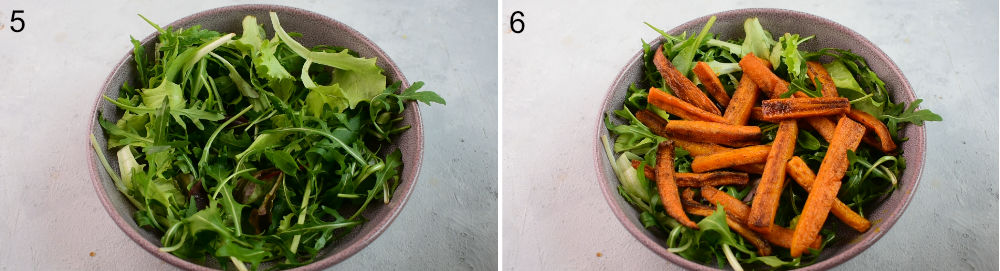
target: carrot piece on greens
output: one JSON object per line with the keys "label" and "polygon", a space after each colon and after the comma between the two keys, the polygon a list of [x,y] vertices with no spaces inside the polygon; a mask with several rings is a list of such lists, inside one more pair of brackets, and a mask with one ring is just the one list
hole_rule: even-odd
{"label": "carrot piece on greens", "polygon": [[653,112],[649,110],[642,109],[635,112],[635,116],[641,123],[650,129],[650,131],[657,135],[661,136],[665,136],[663,128],[666,125],[667,121]]}
{"label": "carrot piece on greens", "polygon": [[845,174],[849,163],[846,150],[855,149],[860,142],[865,133],[865,127],[845,116],[840,118],[836,128],[835,133],[822,162],[794,231],[790,253],[792,257],[800,257],[808,244],[812,243],[820,230],[829,213],[841,185],[841,180]]}
{"label": "carrot piece on greens", "polygon": [[[835,198],[830,212],[848,226],[860,232],[864,232],[871,227],[871,222],[866,219],[862,216],[854,211],[840,200]],[[811,191],[811,189],[815,179],[815,175],[800,157],[796,156],[788,161],[786,171],[797,183],[807,191]]]}
{"label": "carrot piece on greens", "polygon": [[821,63],[813,61],[806,61],[807,69],[807,75],[814,84],[817,80],[821,84],[815,86],[820,89],[823,97],[838,97],[839,95],[833,79],[825,68]]}
{"label": "carrot piece on greens", "polygon": [[771,99],[762,101],[762,118],[766,120],[773,121],[811,117],[838,115],[847,113],[850,109],[848,98],[835,97],[831,98],[823,97],[818,98],[793,98]]}
{"label": "carrot piece on greens", "polygon": [[698,156],[694,158],[691,164],[691,168],[693,172],[703,172],[740,165],[759,163],[766,161],[769,151],[772,149],[770,145],[756,145],[737,149],[720,152],[708,155]]}
{"label": "carrot piece on greens", "polygon": [[693,120],[717,122],[722,123],[727,121],[719,115],[711,113],[681,99],[660,90],[652,86],[647,97],[647,101],[651,104],[671,114],[676,115],[686,120]]}
{"label": "carrot piece on greens", "polygon": [[675,138],[692,141],[714,143],[730,146],[746,146],[759,144],[761,132],[760,127],[756,126],[738,126],[721,123],[699,121],[676,120],[668,122],[665,128],[666,134],[672,138]]}
{"label": "carrot piece on greens", "polygon": [[705,87],[706,92],[712,96],[722,107],[726,108],[730,103],[730,98],[721,82],[713,70],[707,63],[698,61],[692,71]]}
{"label": "carrot piece on greens", "polygon": [[664,80],[677,97],[713,114],[721,116],[721,112],[703,92],[678,70],[674,66],[665,56],[662,51],[663,47],[659,46],[653,58],[654,64]]}
{"label": "carrot piece on greens", "polygon": [[714,171],[716,172],[698,173],[676,173],[675,176],[676,182],[679,187],[694,187],[731,185],[746,185],[750,179],[747,173],[741,173],[725,171]]}
{"label": "carrot piece on greens", "polygon": [[777,209],[782,191],[784,191],[785,177],[786,176],[785,167],[788,160],[792,157],[796,144],[796,139],[798,132],[797,122],[793,119],[780,122],[778,130],[767,157],[764,172],[756,188],[752,206],[746,222],[750,228],[758,232],[770,232]]}
{"label": "carrot piece on greens", "polygon": [[723,117],[726,119],[728,124],[737,125],[746,125],[748,120],[751,116],[751,109],[759,98],[759,91],[757,85],[744,73],[742,76],[730,102],[726,109]]}
{"label": "carrot piece on greens", "polygon": [[[897,148],[885,124],[866,112],[855,109],[851,109],[847,114],[851,119],[860,123],[876,134],[878,138],[878,144],[873,145],[882,151],[888,153],[893,151]],[[865,142],[871,144],[876,142],[870,142]]]}
{"label": "carrot piece on greens", "polygon": [[697,225],[687,217],[682,207],[677,186],[674,179],[674,147],[672,142],[668,140],[660,143],[657,150],[656,183],[662,203],[668,215],[674,218],[684,226],[694,229],[698,229]]}

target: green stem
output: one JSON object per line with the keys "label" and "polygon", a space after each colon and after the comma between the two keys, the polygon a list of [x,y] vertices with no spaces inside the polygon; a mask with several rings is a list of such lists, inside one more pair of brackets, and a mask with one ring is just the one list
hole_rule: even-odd
{"label": "green stem", "polygon": [[213,142],[218,135],[221,131],[223,129],[233,122],[233,121],[249,111],[253,107],[251,105],[241,111],[232,117],[217,128],[212,134],[206,143],[205,147],[204,147],[202,156],[199,162],[199,170],[197,171],[202,171],[202,168],[207,164],[208,156],[209,151]]}

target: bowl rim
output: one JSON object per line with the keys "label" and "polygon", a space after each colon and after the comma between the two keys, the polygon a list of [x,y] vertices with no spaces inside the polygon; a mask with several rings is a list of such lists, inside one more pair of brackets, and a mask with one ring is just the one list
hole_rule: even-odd
{"label": "bowl rim", "polygon": [[[115,73],[126,65],[131,65],[134,54],[130,49],[117,63],[106,78],[98,91],[92,107],[88,126],[85,132],[85,144],[91,181],[102,205],[114,222],[126,235],[147,252],[168,263],[187,270],[217,270],[212,268],[194,263],[169,253],[160,251],[160,247],[145,239],[139,232],[132,228],[133,223],[117,212],[105,191],[98,172],[105,169],[99,169],[97,163],[98,158],[90,139],[98,114],[104,92],[114,77]],[[389,227],[405,206],[419,177],[423,154],[423,128],[419,105],[413,101],[407,101],[406,106],[413,109],[413,119],[418,120],[410,126],[410,131],[415,133],[416,156],[404,166],[415,171],[411,180],[402,179],[392,199],[400,203],[394,208],[389,208],[384,223],[376,224],[371,232],[357,237],[354,241],[339,251],[333,251],[314,262],[289,270],[319,270],[336,264],[352,256],[366,247],[376,239]],[[265,4],[238,4],[219,7],[196,12],[162,26],[164,28],[192,23],[196,23],[198,19],[233,11],[244,11],[248,12],[263,10],[276,11],[314,19],[325,25],[334,26],[346,32],[371,49],[376,56],[384,61],[384,70],[396,70],[402,89],[411,86],[402,71],[386,53],[366,36],[348,25],[325,15],[299,8],[281,5]],[[139,42],[145,44],[158,37],[158,32],[154,31]]]}
{"label": "bowl rim", "polygon": [[[613,214],[629,233],[650,250],[673,263],[687,269],[702,270],[721,270],[689,260],[668,251],[661,244],[662,240],[650,238],[626,215],[622,207],[615,202],[621,197],[609,184],[603,173],[603,161],[608,161],[600,137],[605,129],[604,116],[610,110],[609,105],[615,93],[615,86],[624,81],[624,76],[631,64],[642,59],[642,49],[632,56],[615,77],[601,102],[599,114],[594,133],[594,147],[593,151],[596,175],[603,195]],[[712,16],[724,16],[751,13],[775,13],[812,20],[843,32],[860,42],[863,47],[873,48],[874,60],[886,62],[889,74],[879,76],[891,76],[900,78],[899,95],[894,93],[894,101],[911,101],[915,99],[915,94],[909,82],[894,61],[890,58],[878,47],[868,39],[857,32],[837,22],[812,14],[800,11],[776,8],[745,8],[712,13],[689,20],[665,32],[676,33],[681,30],[703,25]],[[869,248],[890,230],[912,200],[919,183],[926,158],[926,131],[924,126],[914,126],[917,132],[905,144],[916,144],[920,154],[918,163],[907,162],[907,171],[915,171],[912,179],[913,187],[910,191],[895,191],[894,193],[904,193],[901,203],[887,211],[888,215],[877,225],[882,230],[871,233],[872,237],[854,243],[855,247],[795,270],[824,270],[834,267],[851,259]],[[665,38],[659,36],[649,44],[661,44]]]}

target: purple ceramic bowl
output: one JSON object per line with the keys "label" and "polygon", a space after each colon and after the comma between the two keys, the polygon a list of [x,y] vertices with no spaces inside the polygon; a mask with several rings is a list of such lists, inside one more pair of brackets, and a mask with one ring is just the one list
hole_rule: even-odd
{"label": "purple ceramic bowl", "polygon": [[[188,16],[163,27],[171,26],[185,28],[200,24],[202,28],[223,32],[242,33],[241,21],[247,14],[256,16],[267,32],[267,38],[273,34],[268,12],[273,11],[277,12],[285,31],[303,33],[297,40],[306,46],[331,45],[346,47],[364,57],[374,57],[390,82],[401,82],[404,89],[409,85],[401,71],[382,50],[362,34],[342,23],[322,15],[301,9],[272,5],[239,5],[212,9]],[[159,234],[137,227],[133,214],[135,209],[117,189],[94,153],[89,140],[90,134],[96,135],[100,147],[106,146],[106,138],[96,119],[99,112],[114,123],[122,113],[114,105],[102,99],[100,95],[116,98],[120,87],[125,81],[134,86],[137,78],[131,49],[119,62],[106,80],[95,102],[86,142],[87,152],[91,153],[90,168],[91,178],[101,202],[111,217],[124,233],[150,253],[171,264],[188,270],[207,270],[220,268],[219,263],[211,262],[201,265],[190,262],[159,250],[160,245]],[[301,270],[320,270],[344,260],[361,250],[377,238],[399,214],[412,191],[421,165],[423,140],[420,114],[416,101],[406,103],[403,125],[411,125],[410,129],[399,135],[387,149],[400,148],[404,165],[400,182],[389,204],[374,204],[369,206],[363,214],[368,221],[342,238],[330,243],[318,254],[316,262],[296,269]],[[157,36],[155,32],[141,41],[148,49],[152,48]],[[116,154],[105,151],[111,165],[117,170]],[[145,23],[137,19],[135,23]]]}
{"label": "purple ceramic bowl", "polygon": [[[710,32],[720,34],[722,40],[744,37],[742,24],[747,17],[758,17],[763,27],[774,35],[786,33],[796,33],[805,36],[816,35],[815,39],[802,44],[801,49],[811,51],[828,47],[848,49],[865,58],[870,66],[885,83],[895,102],[910,102],[916,99],[909,83],[892,60],[869,40],[844,26],[830,20],[801,12],[778,9],[741,9],[712,14],[692,20],[668,31],[670,34],[697,33],[713,14],[717,19]],[[875,243],[898,219],[912,198],[914,190],[917,186],[924,162],[925,142],[925,132],[923,126],[907,125],[902,131],[902,137],[910,138],[900,146],[907,161],[907,167],[899,180],[899,189],[872,209],[866,209],[866,217],[874,223],[869,231],[860,234],[839,223],[827,223],[833,225],[839,240],[825,249],[815,264],[807,266],[801,270],[823,270],[833,267],[854,257]],[[670,261],[687,269],[702,270],[715,270],[711,267],[693,262],[667,251],[665,237],[658,233],[646,230],[639,220],[639,213],[617,193],[619,182],[604,152],[599,136],[606,135],[613,139],[604,126],[604,114],[622,108],[626,92],[630,84],[639,82],[642,76],[641,49],[628,62],[613,82],[604,100],[596,130],[594,153],[598,179],[603,193],[613,212],[631,234],[651,250]],[[661,36],[650,44],[660,45],[663,40]],[[624,120],[612,118],[613,124],[621,124]]]}

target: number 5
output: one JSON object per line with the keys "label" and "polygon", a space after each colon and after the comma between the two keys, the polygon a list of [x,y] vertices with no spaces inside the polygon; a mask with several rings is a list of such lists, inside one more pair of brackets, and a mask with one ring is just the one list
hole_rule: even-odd
{"label": "number 5", "polygon": [[19,32],[23,31],[25,24],[24,20],[21,18],[15,16],[19,13],[24,13],[24,11],[22,10],[14,10],[11,15],[11,22],[19,21],[20,23],[20,27],[16,29],[13,25],[9,27],[11,30],[15,32]]}

